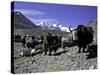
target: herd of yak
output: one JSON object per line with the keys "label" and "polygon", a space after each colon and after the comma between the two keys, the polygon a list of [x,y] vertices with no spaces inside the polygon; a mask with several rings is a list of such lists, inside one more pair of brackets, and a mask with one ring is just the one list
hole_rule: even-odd
{"label": "herd of yak", "polygon": [[[65,41],[62,39],[65,39],[61,36],[57,34],[49,33],[51,32],[46,32],[45,36],[39,36],[35,37],[34,35],[30,36],[31,35],[24,35],[22,39],[17,39],[21,37],[22,36],[16,35],[15,36],[15,41],[21,41],[22,45],[22,47],[27,47],[29,49],[35,49],[35,50],[39,48],[42,48],[40,49],[44,52],[44,56],[45,54],[46,56],[48,51],[50,56],[51,55],[53,50],[56,55],[56,53],[58,48],[62,47],[63,48],[68,46],[68,47],[77,45],[79,49],[78,52],[78,53],[83,52],[87,52],[90,45],[93,41],[94,37],[94,35],[93,37],[94,32],[92,28],[92,27],[81,25],[77,25],[79,26],[75,29],[71,30],[69,26],[69,30],[70,30],[72,36],[71,37],[72,40],[70,42],[70,40]],[[67,42],[66,44],[68,45],[65,45],[64,43]],[[71,45],[69,45],[70,43],[71,42]],[[96,49],[98,48],[96,47],[95,47]]]}

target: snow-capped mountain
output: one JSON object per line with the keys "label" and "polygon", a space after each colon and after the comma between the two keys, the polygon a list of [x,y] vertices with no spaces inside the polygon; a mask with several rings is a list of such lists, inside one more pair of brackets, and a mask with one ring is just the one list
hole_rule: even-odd
{"label": "snow-capped mountain", "polygon": [[41,26],[44,30],[45,29],[58,30],[64,31],[65,32],[69,32],[69,28],[67,27],[65,27],[61,24],[54,23],[46,22],[41,22],[35,25]]}

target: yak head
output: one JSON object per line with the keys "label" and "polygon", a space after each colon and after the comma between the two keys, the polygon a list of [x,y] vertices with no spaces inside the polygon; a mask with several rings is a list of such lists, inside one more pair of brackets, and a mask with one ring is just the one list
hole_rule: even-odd
{"label": "yak head", "polygon": [[91,27],[87,27],[83,25],[78,25],[76,29],[71,30],[70,26],[71,27],[70,25],[69,30],[71,32],[72,36],[72,40],[78,40],[78,38],[80,35],[84,35],[88,32],[92,32],[92,28]]}
{"label": "yak head", "polygon": [[77,34],[77,29],[75,29],[71,30],[70,26],[71,27],[70,25],[69,30],[71,33],[72,39],[73,41],[78,39]]}

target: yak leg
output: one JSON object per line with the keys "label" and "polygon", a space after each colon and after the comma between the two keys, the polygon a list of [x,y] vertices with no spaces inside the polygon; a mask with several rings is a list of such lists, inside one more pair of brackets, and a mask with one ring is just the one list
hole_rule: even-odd
{"label": "yak leg", "polygon": [[48,48],[46,44],[43,44],[43,48],[42,48],[44,52],[44,55],[47,55]]}
{"label": "yak leg", "polygon": [[54,51],[56,55],[57,50],[54,50]]}
{"label": "yak leg", "polygon": [[78,53],[81,53],[81,47],[79,47]]}
{"label": "yak leg", "polygon": [[88,44],[86,48],[87,50],[85,51],[89,52],[88,49],[89,51],[89,46]]}
{"label": "yak leg", "polygon": [[23,42],[22,43],[22,48],[25,48],[25,44],[27,43]]}
{"label": "yak leg", "polygon": [[22,42],[22,47],[23,49],[24,45]]}
{"label": "yak leg", "polygon": [[49,47],[49,55],[51,55],[52,51]]}
{"label": "yak leg", "polygon": [[47,55],[47,50],[45,50],[45,54],[43,55]]}
{"label": "yak leg", "polygon": [[87,52],[88,46],[85,45],[83,48],[83,52]]}
{"label": "yak leg", "polygon": [[48,52],[47,48],[48,47],[42,49],[44,49],[44,55],[47,55],[47,50]]}
{"label": "yak leg", "polygon": [[83,52],[86,52],[85,49],[86,48],[83,48]]}
{"label": "yak leg", "polygon": [[59,46],[57,45],[54,49],[55,55],[57,51]]}

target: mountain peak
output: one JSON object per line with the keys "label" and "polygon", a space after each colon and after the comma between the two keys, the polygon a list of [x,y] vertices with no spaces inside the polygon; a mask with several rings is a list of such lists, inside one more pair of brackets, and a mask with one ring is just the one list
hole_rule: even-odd
{"label": "mountain peak", "polygon": [[18,11],[12,11],[11,13],[11,17],[15,19],[13,20],[14,22],[14,28],[17,29],[24,29],[27,28],[25,29],[29,28],[38,27],[25,16],[20,12]]}

